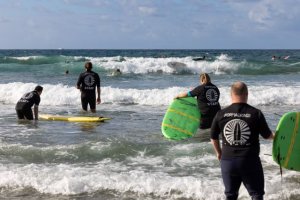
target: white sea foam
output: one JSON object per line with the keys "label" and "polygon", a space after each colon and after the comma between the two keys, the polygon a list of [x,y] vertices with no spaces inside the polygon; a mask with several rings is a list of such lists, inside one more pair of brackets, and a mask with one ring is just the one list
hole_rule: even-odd
{"label": "white sea foam", "polygon": [[[121,193],[128,192],[133,192],[139,195],[147,195],[152,194],[159,197],[163,197],[174,196],[186,198],[200,198],[209,197],[209,199],[213,199],[222,197],[221,184],[220,180],[203,180],[191,176],[181,177],[172,177],[165,173],[159,172],[148,173],[140,170],[134,170],[127,172],[125,168],[119,163],[115,163],[112,167],[110,161],[103,161],[103,162],[84,168],[77,165],[69,165],[65,164],[55,165],[40,165],[36,164],[22,165],[0,165],[0,172],[1,178],[0,183],[0,187],[20,188],[31,187],[42,193],[57,194],[63,194],[67,195],[88,192],[94,192],[104,190],[114,190]],[[214,185],[215,187],[209,187],[206,185]],[[116,169],[119,171],[114,171]]]}
{"label": "white sea foam", "polygon": [[[108,86],[101,88],[102,92],[102,103],[125,104],[154,105],[152,106],[168,105],[177,94],[181,92],[186,92],[190,90],[190,88],[178,87],[171,87],[163,89],[132,89],[134,88],[125,89],[115,88]],[[253,105],[300,105],[300,86],[295,86],[275,85],[273,86],[255,86],[249,87],[249,103]],[[41,106],[51,105],[55,106],[64,105],[80,105],[80,92],[75,87],[71,87],[66,85],[58,84],[56,85],[47,84],[43,85],[44,89],[41,98]],[[34,83],[29,83],[13,82],[15,83],[0,84],[0,102],[7,104],[15,104],[23,94],[32,90],[37,85]],[[230,104],[230,87],[220,87],[221,96],[220,99],[221,106],[226,106]]]}
{"label": "white sea foam", "polygon": [[21,57],[10,57],[17,60],[26,60],[35,59],[42,58],[46,58],[46,56],[25,56]]}
{"label": "white sea foam", "polygon": [[[100,162],[83,166],[79,164],[0,164],[0,188],[25,188],[30,187],[35,189],[41,193],[70,195],[88,192],[89,193],[105,190],[113,190],[120,193],[132,192],[139,196],[142,195],[153,195],[157,197],[177,199],[175,198],[183,198],[206,199],[210,200],[223,199],[223,187],[218,161],[211,155],[207,157],[194,157],[193,159],[186,157],[179,158],[174,161],[179,169],[194,165],[195,169],[200,169],[197,174],[181,176],[180,174],[176,176],[168,174],[169,167],[162,165],[161,157],[149,159],[155,163],[147,162],[144,157],[129,158],[131,163],[128,166],[121,162],[116,162],[111,159],[106,159]],[[266,165],[263,154],[262,159],[265,170],[266,192],[266,199],[274,200],[279,199],[283,196],[288,197],[292,195],[300,195],[297,185],[287,182],[288,179],[298,176],[296,172],[288,171],[284,171],[283,180],[286,186],[281,188],[281,181],[279,173],[275,168],[275,163]],[[246,190],[242,185],[239,196],[241,198],[250,198]],[[143,165],[155,167],[159,164],[161,167],[150,172],[143,167]],[[136,163],[141,167],[132,168]],[[207,167],[200,167],[205,163]],[[269,165],[273,165],[273,169],[270,169]]]}
{"label": "white sea foam", "polygon": [[[210,73],[214,73],[218,74],[223,73],[233,72],[243,65],[243,63],[233,61],[227,54],[223,54],[213,59],[209,59],[201,61],[194,61],[192,57],[176,57],[158,58],[136,57],[124,57],[125,60],[121,61],[119,57],[106,57],[98,58],[88,57],[85,59],[91,60],[94,64],[94,66],[99,67],[105,68],[106,70],[119,69],[124,73],[133,73],[137,74],[154,73],[179,73],[183,71],[198,74],[202,72]],[[171,66],[167,64],[171,62],[184,63],[184,68],[183,65],[180,69],[169,67]]]}
{"label": "white sea foam", "polygon": [[[137,152],[136,156],[127,157],[124,162],[115,160],[110,158],[94,163],[76,164],[58,164],[54,163],[34,164],[0,164],[0,188],[20,189],[25,188],[32,188],[41,193],[70,195],[74,194],[89,193],[110,190],[120,193],[133,192],[136,196],[147,195],[153,195],[158,198],[176,199],[181,198],[206,199],[208,200],[223,199],[223,193],[224,187],[222,182],[219,164],[214,154],[209,151],[202,155],[192,156],[187,156],[192,152],[197,150],[197,143],[191,144],[183,144],[179,143],[169,150],[166,157],[161,156],[147,155],[146,150]],[[284,170],[283,177],[283,183],[285,187],[281,186],[281,180],[279,172],[279,168],[269,155],[271,148],[271,141],[266,141],[261,144],[261,157],[265,172],[266,194],[265,199],[274,200],[280,199],[284,197],[288,199],[292,195],[300,195],[297,184],[289,182],[290,179],[299,178],[298,172]],[[34,147],[30,145],[26,146],[20,146],[21,149],[35,151],[56,151],[56,156],[61,157],[65,157],[66,150],[71,150],[77,147],[73,145],[65,146]],[[241,186],[239,197],[248,200],[249,196],[244,186]],[[14,149],[21,144],[15,144],[11,145],[3,143],[1,151],[6,151],[5,148]],[[92,146],[100,145],[102,150],[109,147],[104,143],[93,143]],[[213,148],[207,143],[200,143],[201,146],[207,148]],[[184,174],[185,170],[193,170],[195,173]],[[172,161],[171,165],[165,165],[166,159]],[[175,175],[173,171],[183,170]],[[177,156],[173,158],[172,153]],[[182,156],[178,153],[182,152]],[[152,170],[148,170],[150,166]]]}

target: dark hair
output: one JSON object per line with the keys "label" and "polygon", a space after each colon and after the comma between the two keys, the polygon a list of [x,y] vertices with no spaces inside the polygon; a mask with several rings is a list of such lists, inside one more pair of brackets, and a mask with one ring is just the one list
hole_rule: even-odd
{"label": "dark hair", "polygon": [[93,67],[91,62],[86,62],[85,65],[85,67],[89,72],[92,68]]}
{"label": "dark hair", "polygon": [[39,92],[43,91],[43,87],[39,85],[37,86],[36,86],[34,90],[38,92]]}

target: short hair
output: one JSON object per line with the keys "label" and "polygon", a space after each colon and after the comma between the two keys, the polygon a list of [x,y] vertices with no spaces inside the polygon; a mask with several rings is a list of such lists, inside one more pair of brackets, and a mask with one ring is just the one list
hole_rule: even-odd
{"label": "short hair", "polygon": [[243,82],[238,81],[238,82],[233,83],[231,87],[231,92],[236,95],[241,96],[246,95],[248,94],[248,90],[247,85]]}
{"label": "short hair", "polygon": [[91,62],[87,62],[85,63],[85,67],[87,70],[91,70],[93,66]]}
{"label": "short hair", "polygon": [[211,80],[208,74],[207,73],[203,73],[201,74],[200,75],[200,81],[205,83],[206,84],[211,82]]}
{"label": "short hair", "polygon": [[43,91],[43,87],[39,85],[37,86],[36,86],[34,90],[38,92],[39,92]]}

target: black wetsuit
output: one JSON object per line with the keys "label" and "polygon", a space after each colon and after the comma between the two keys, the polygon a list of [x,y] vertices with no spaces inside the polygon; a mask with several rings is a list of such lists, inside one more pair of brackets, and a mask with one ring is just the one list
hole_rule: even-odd
{"label": "black wetsuit", "polygon": [[201,117],[200,128],[202,129],[206,129],[211,127],[211,124],[216,113],[221,109],[220,107],[219,100],[220,94],[219,90],[214,84],[210,83],[206,84],[204,84],[199,86],[195,88],[191,91],[189,92],[189,96],[195,97],[196,96],[197,97],[198,105],[199,111],[200,109]]}
{"label": "black wetsuit", "polygon": [[92,71],[88,71],[81,73],[78,79],[77,83],[77,87],[80,87],[81,93],[81,98],[82,108],[83,110],[87,110],[88,103],[90,105],[90,109],[95,109],[96,107],[96,93],[95,91],[96,87],[100,87],[100,78],[98,74]]}
{"label": "black wetsuit", "polygon": [[22,97],[17,103],[15,108],[17,113],[18,118],[21,119],[25,119],[25,118],[29,120],[33,120],[33,115],[31,107],[34,105],[38,106],[40,102],[40,97],[37,91],[34,91],[27,93],[24,95]]}
{"label": "black wetsuit", "polygon": [[263,171],[259,155],[260,148],[259,145],[259,135],[265,138],[269,138],[272,132],[268,126],[264,116],[261,111],[245,103],[235,103],[217,113],[213,121],[211,129],[211,139],[219,140],[219,134],[222,134],[222,149],[221,166],[222,176],[225,187],[225,194],[228,199],[238,199],[238,191],[242,181],[252,198],[253,199],[263,199],[264,191],[264,178]]}

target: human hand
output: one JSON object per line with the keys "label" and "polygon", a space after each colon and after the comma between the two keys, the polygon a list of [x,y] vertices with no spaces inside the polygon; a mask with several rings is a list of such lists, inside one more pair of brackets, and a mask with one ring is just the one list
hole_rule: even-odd
{"label": "human hand", "polygon": [[221,153],[217,153],[217,158],[220,162],[221,158]]}
{"label": "human hand", "polygon": [[97,99],[97,104],[100,104],[101,102],[101,98],[99,96]]}

